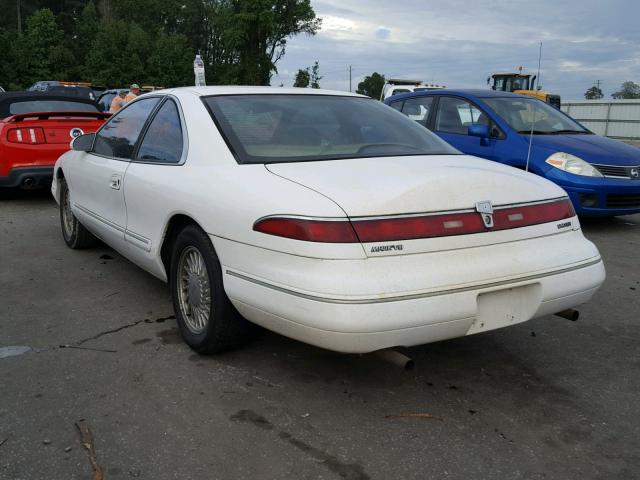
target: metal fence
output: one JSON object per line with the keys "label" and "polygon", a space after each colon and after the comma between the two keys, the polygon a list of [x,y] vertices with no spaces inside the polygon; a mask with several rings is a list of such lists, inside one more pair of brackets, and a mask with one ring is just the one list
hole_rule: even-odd
{"label": "metal fence", "polygon": [[640,140],[640,100],[581,100],[563,102],[561,108],[566,113],[597,134],[624,140]]}

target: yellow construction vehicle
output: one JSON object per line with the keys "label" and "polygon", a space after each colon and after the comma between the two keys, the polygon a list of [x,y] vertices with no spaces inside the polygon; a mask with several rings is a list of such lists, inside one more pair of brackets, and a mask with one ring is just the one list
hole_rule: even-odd
{"label": "yellow construction vehicle", "polygon": [[[518,73],[496,73],[487,79],[487,83],[491,85],[492,90],[511,92],[530,96],[541,100],[559,109],[561,105],[561,100],[559,95],[552,94],[548,92],[540,90],[540,86],[536,89],[535,84],[537,76],[524,73],[522,73],[522,66]],[[493,79],[493,84],[490,83]]]}

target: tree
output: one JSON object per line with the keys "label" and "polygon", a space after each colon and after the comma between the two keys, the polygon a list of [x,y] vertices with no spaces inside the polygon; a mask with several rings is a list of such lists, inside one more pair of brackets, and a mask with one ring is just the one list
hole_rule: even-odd
{"label": "tree", "polygon": [[312,67],[308,67],[304,69],[299,69],[295,77],[294,83],[293,87],[306,88],[310,87],[316,89],[320,88],[319,82],[323,77],[319,75],[319,62],[315,61],[314,65]]}
{"label": "tree", "polygon": [[37,11],[26,20],[26,28],[22,37],[14,45],[17,60],[16,65],[18,69],[18,83],[26,86],[38,80],[65,79],[67,75],[67,68],[73,61],[71,53],[63,44],[64,32],[57,26],[55,18],[51,10],[42,9]]}
{"label": "tree", "polygon": [[299,69],[295,77],[295,81],[294,82],[293,87],[306,88],[310,85],[310,75],[309,68],[305,69]]}
{"label": "tree", "polygon": [[323,77],[319,75],[319,62],[315,61],[314,65],[311,67],[310,78],[310,84],[311,88],[317,89],[321,88],[319,82]]}
{"label": "tree", "polygon": [[[209,83],[268,85],[278,62],[284,55],[288,39],[300,34],[314,35],[320,28],[321,20],[317,18],[309,0],[138,0],[134,3],[130,0],[0,0],[0,49],[3,53],[0,62],[1,82],[14,88],[25,87],[37,80],[91,81],[113,87],[125,86],[135,81],[169,86],[193,83],[191,67],[195,53],[201,50]],[[22,35],[18,36],[18,10],[21,18]],[[314,85],[319,83],[320,77],[316,68]]]}
{"label": "tree", "polygon": [[284,55],[288,38],[302,33],[313,35],[318,31],[321,25],[321,20],[317,18],[309,0],[228,0],[229,7],[223,10],[228,17],[223,35],[227,47],[233,49],[235,54],[237,82],[250,85],[269,85],[272,74],[277,71],[276,64]]}
{"label": "tree", "polygon": [[[76,59],[82,59],[86,56],[88,46],[92,46],[100,26],[100,17],[93,1],[89,1],[80,14],[75,20],[75,25],[68,41],[68,45]],[[86,71],[85,65],[85,61],[77,63],[71,68],[70,75],[73,79],[81,80],[90,76],[91,72]]]}
{"label": "tree", "polygon": [[156,39],[152,54],[147,61],[147,66],[145,73],[144,81],[157,86],[172,87],[193,84],[194,80],[192,67],[193,61],[187,38],[183,35],[179,34],[168,34],[160,33]]}
{"label": "tree", "polygon": [[625,81],[621,86],[620,91],[613,93],[612,96],[615,99],[640,99],[640,85],[632,81]]}
{"label": "tree", "polygon": [[585,93],[585,99],[595,100],[600,99],[602,99],[604,96],[601,89],[600,88],[596,86],[591,86]]}
{"label": "tree", "polygon": [[372,98],[376,99],[380,99],[385,82],[385,76],[375,72],[371,75],[365,77],[363,81],[359,83],[357,88],[356,93],[366,95]]}
{"label": "tree", "polygon": [[133,83],[141,83],[147,80],[145,70],[146,61],[150,56],[153,45],[150,36],[135,23],[128,23],[122,20],[108,22],[103,20],[97,33],[86,60],[86,70],[89,80],[99,84],[121,87],[127,86]]}

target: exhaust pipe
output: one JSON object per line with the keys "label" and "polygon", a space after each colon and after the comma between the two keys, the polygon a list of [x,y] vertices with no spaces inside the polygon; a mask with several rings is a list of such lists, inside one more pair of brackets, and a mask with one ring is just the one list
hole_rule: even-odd
{"label": "exhaust pipe", "polygon": [[415,366],[415,362],[410,358],[403,354],[395,350],[389,349],[379,350],[375,352],[376,355],[383,360],[384,360],[407,371],[413,370]]}
{"label": "exhaust pipe", "polygon": [[574,309],[568,309],[555,313],[555,315],[569,320],[572,321],[577,321],[579,317],[579,311],[578,311]]}
{"label": "exhaust pipe", "polygon": [[32,177],[28,177],[23,180],[22,185],[25,188],[33,188],[36,184],[35,179]]}

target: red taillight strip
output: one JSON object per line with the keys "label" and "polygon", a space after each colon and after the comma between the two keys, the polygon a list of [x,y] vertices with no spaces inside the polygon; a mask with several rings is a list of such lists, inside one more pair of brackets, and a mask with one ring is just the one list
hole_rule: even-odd
{"label": "red taillight strip", "polygon": [[576,215],[569,198],[563,198],[550,201],[495,208],[493,215],[494,227],[486,227],[479,213],[472,211],[449,212],[440,214],[432,214],[370,218],[356,218],[349,220],[317,219],[283,216],[266,217],[257,221],[254,226],[253,230],[267,234],[304,241],[331,243],[367,243],[453,236],[503,230],[528,226],[562,220]]}
{"label": "red taillight strip", "polygon": [[314,220],[292,217],[267,217],[257,221],[254,225],[253,229],[259,232],[293,239],[313,242],[336,243],[357,243],[358,239],[350,223],[347,219],[343,220]]}
{"label": "red taillight strip", "polygon": [[569,199],[561,199],[543,203],[529,204],[510,207],[498,208],[493,213],[494,226],[490,228],[485,227],[481,217],[477,212],[450,213],[396,218],[384,218],[359,220],[352,218],[352,224],[361,242],[366,243],[452,236],[503,230],[551,222],[573,217],[575,213],[572,205]]}

